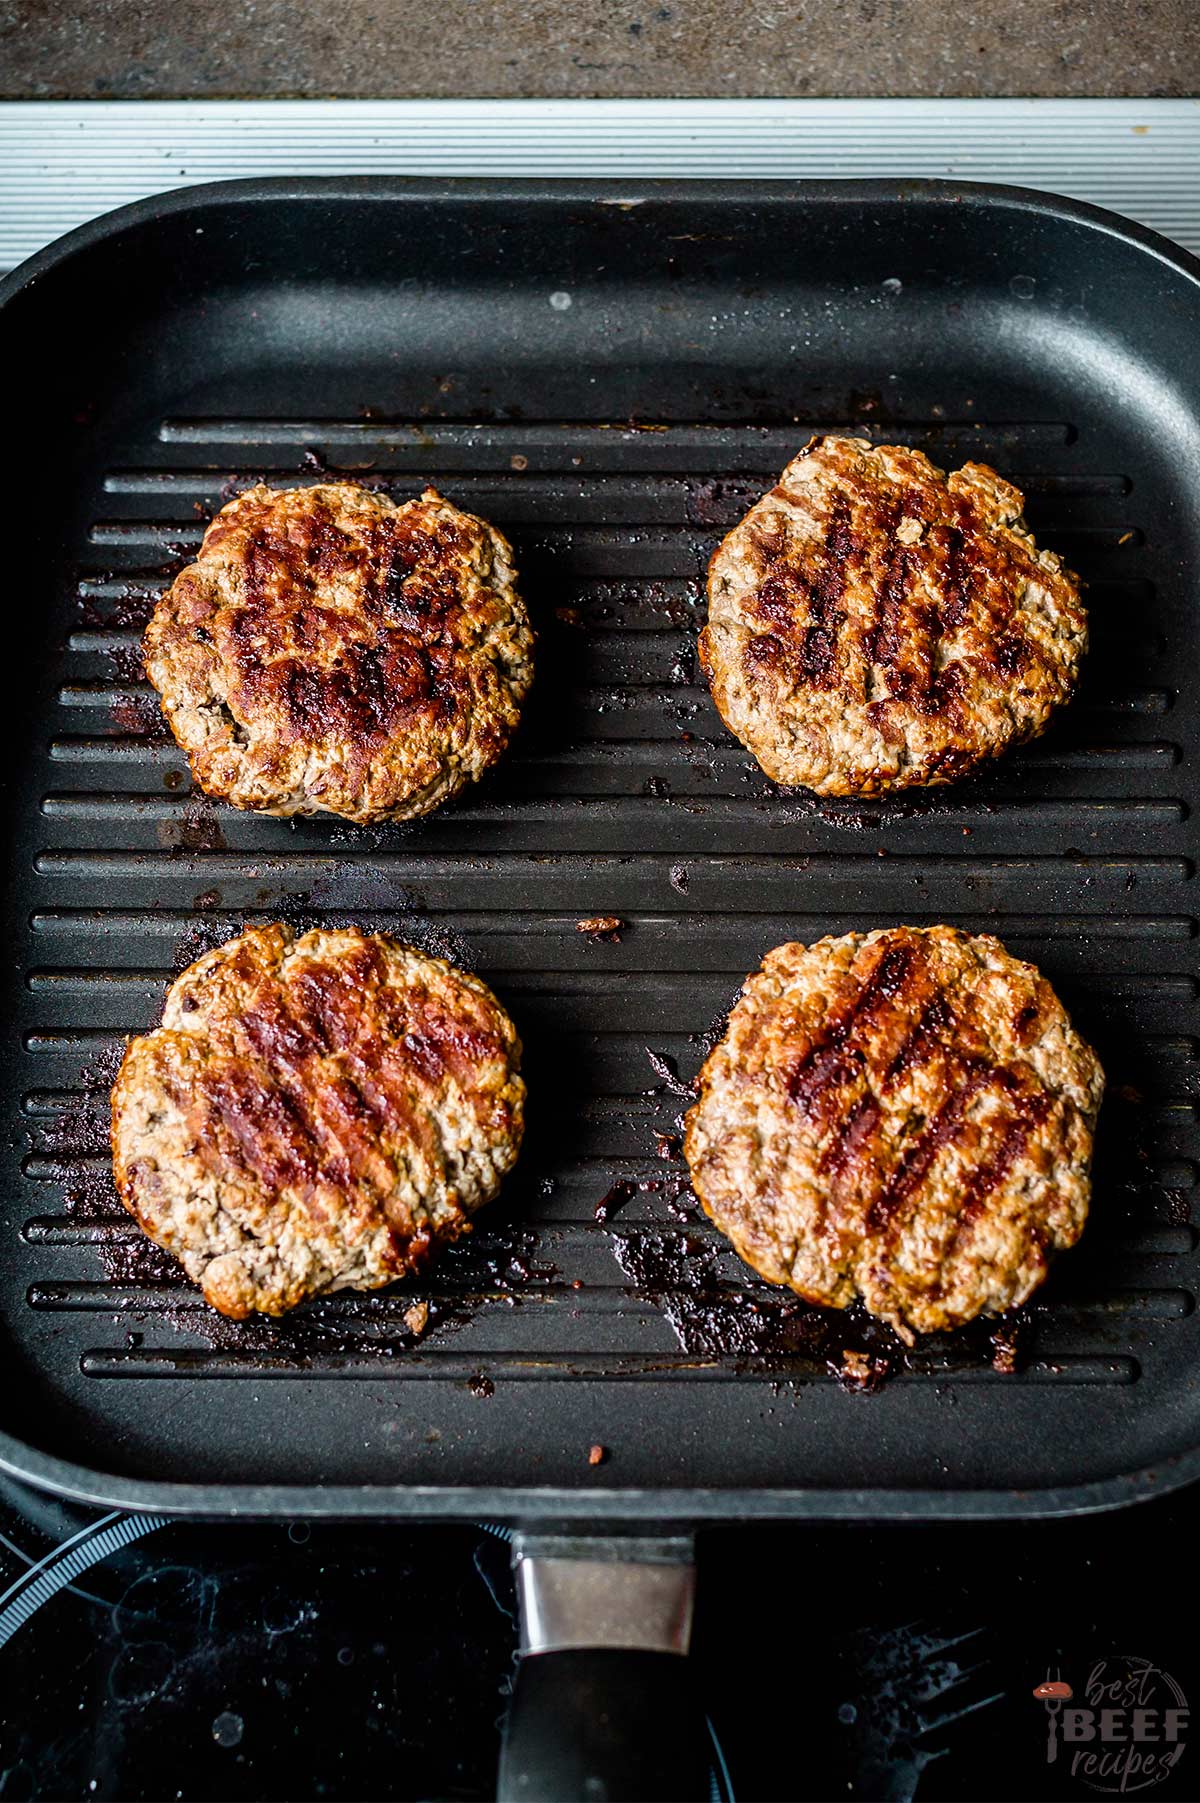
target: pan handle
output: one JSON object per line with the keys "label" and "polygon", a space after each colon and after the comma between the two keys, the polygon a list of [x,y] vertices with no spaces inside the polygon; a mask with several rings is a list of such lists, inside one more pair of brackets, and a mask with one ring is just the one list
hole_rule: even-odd
{"label": "pan handle", "polygon": [[497,1796],[502,1803],[704,1803],[710,1794],[706,1723],[692,1690],[686,1657],[691,1631],[694,1588],[693,1546],[689,1537],[571,1537],[518,1535],[513,1543],[521,1628],[521,1656],[503,1738]]}

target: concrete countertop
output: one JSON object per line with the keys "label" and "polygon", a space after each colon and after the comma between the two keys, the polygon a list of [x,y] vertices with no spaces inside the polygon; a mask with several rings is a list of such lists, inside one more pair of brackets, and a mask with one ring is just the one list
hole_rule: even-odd
{"label": "concrete countertop", "polygon": [[90,0],[0,0],[0,98],[147,98],[249,96],[546,96],[1187,96],[1200,91],[1200,4],[1195,0],[861,0],[437,0]]}

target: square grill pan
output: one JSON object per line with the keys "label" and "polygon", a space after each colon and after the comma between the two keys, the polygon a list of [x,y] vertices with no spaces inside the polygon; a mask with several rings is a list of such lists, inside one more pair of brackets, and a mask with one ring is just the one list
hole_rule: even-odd
{"label": "square grill pan", "polygon": [[[84,228],[19,270],[0,291],[6,389],[7,839],[0,1296],[0,1456],[13,1473],[71,1494],[135,1507],[215,1513],[497,1514],[531,1520],[1073,1511],[1149,1495],[1198,1471],[1197,1174],[1196,784],[1200,538],[1200,294],[1197,265],[1145,232],[1091,209],[1022,191],[923,184],[542,184],[365,180],[231,183],[141,203]],[[830,1373],[843,1347],[870,1344],[865,1323],[790,1314],[678,1200],[680,1166],[658,1156],[711,1031],[745,975],[776,942],[905,921],[994,931],[1051,978],[1109,1070],[1091,1225],[1024,1322],[1017,1372],[995,1370],[986,1331],[925,1343],[874,1396],[849,1395]],[[170,973],[247,921],[281,916],[303,923],[353,918],[447,951],[492,981],[525,1037],[533,1119],[520,1171],[471,1239],[416,1286],[315,1304],[280,1326],[218,1323],[116,1208],[106,1159],[107,1085],[124,1035],[154,1023]],[[378,831],[239,815],[196,796],[137,665],[147,609],[237,484],[317,480],[326,469],[410,495],[428,481],[510,533],[541,638],[537,689],[517,746],[486,784],[426,821]],[[1081,694],[1044,739],[972,780],[893,805],[826,803],[774,790],[722,727],[696,674],[707,554],[813,431],[847,430],[918,445],[944,466],[983,458],[1026,490],[1033,529],[1087,579],[1094,639]],[[612,913],[627,923],[618,942],[581,936],[577,919]],[[403,1317],[418,1297],[432,1302],[432,1330],[414,1346]]]}

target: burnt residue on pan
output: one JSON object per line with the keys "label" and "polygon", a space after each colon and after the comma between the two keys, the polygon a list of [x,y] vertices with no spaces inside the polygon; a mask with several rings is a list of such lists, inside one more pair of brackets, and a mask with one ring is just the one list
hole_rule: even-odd
{"label": "burnt residue on pan", "polygon": [[[743,476],[712,477],[687,483],[686,511],[689,523],[704,528],[730,530],[761,497],[767,485],[763,477]],[[717,540],[714,536],[711,548],[715,548]]]}
{"label": "burnt residue on pan", "polygon": [[170,1282],[179,1277],[179,1266],[173,1258],[134,1230],[117,1197],[113,1181],[109,1148],[110,1093],[124,1049],[118,1044],[80,1070],[79,1089],[59,1114],[33,1120],[27,1132],[30,1160],[37,1160],[47,1180],[59,1185],[65,1217],[87,1230],[88,1241],[107,1280],[118,1285]]}
{"label": "burnt residue on pan", "polygon": [[110,1092],[124,1051],[120,1044],[104,1052],[80,1070],[80,1088],[58,1114],[34,1118],[27,1127],[28,1158],[39,1162],[48,1180],[60,1184],[66,1214],[84,1224],[121,1215],[107,1158],[109,1148]]}
{"label": "burnt residue on pan", "polygon": [[477,1227],[474,1232],[440,1252],[437,1266],[439,1276],[463,1289],[496,1291],[514,1299],[524,1290],[554,1283],[559,1276],[558,1266],[538,1256],[539,1234],[531,1227],[517,1221],[493,1221]]}
{"label": "burnt residue on pan", "polygon": [[156,694],[136,692],[118,697],[110,704],[109,712],[113,724],[121,733],[154,742],[165,743],[171,741],[171,733],[163,715]]}
{"label": "burnt residue on pan", "polygon": [[177,977],[200,958],[240,935],[250,923],[243,917],[213,912],[189,922],[181,930],[174,943],[172,961],[172,978]]}
{"label": "burnt residue on pan", "polygon": [[593,1213],[596,1224],[605,1225],[637,1192],[639,1185],[628,1179],[617,1179],[595,1205]]}
{"label": "burnt residue on pan", "polygon": [[193,791],[188,794],[177,818],[159,821],[156,831],[159,844],[165,849],[181,852],[214,851],[225,850],[227,845],[218,810],[214,803],[199,791]]}
{"label": "burnt residue on pan", "polygon": [[842,1311],[811,1305],[787,1290],[733,1283],[722,1272],[725,1250],[694,1227],[615,1228],[610,1235],[615,1256],[635,1295],[658,1306],[685,1352],[786,1381],[830,1374],[848,1391],[871,1394],[898,1373],[931,1374],[987,1365],[1000,1374],[1013,1374],[1025,1368],[1031,1355],[1036,1309],[1018,1310],[1000,1320],[982,1318],[950,1334],[929,1336],[912,1349],[903,1345],[887,1324],[871,1316],[857,1303]]}
{"label": "burnt residue on pan", "polygon": [[522,1300],[556,1281],[558,1268],[538,1257],[538,1236],[534,1230],[509,1223],[478,1230],[441,1252],[426,1272],[380,1291],[339,1293],[310,1301],[277,1320],[258,1315],[232,1322],[199,1303],[197,1293],[181,1285],[181,1304],[170,1325],[202,1339],[213,1349],[280,1357],[299,1363],[320,1356],[351,1354],[389,1360],[427,1343],[435,1343],[471,1323],[484,1307],[519,1307]]}
{"label": "burnt residue on pan", "polygon": [[[117,594],[86,592],[80,596],[80,622],[84,627],[94,630],[144,630],[158,602],[160,590],[156,587],[149,590],[139,585],[125,583]],[[92,578],[97,587],[109,588],[116,580],[110,576],[99,575]],[[139,663],[137,678],[141,678],[140,645],[133,648],[138,651]]]}
{"label": "burnt residue on pan", "polygon": [[731,1283],[721,1275],[722,1249],[692,1231],[625,1230],[611,1233],[614,1252],[636,1295],[655,1304],[669,1321],[683,1351],[709,1359],[732,1362],[739,1368],[780,1377],[809,1377],[827,1371],[842,1378],[848,1351],[868,1360],[880,1381],[897,1356],[898,1344],[889,1329],[860,1312],[817,1309],[786,1291],[767,1295]]}
{"label": "burnt residue on pan", "polygon": [[131,643],[119,643],[108,646],[103,654],[114,678],[119,681],[132,684],[145,681],[142,643],[138,640]]}
{"label": "burnt residue on pan", "polygon": [[655,1051],[647,1045],[646,1055],[651,1067],[665,1089],[672,1095],[690,1101],[695,1098],[695,1086],[681,1079],[674,1060]]}
{"label": "burnt residue on pan", "polygon": [[302,1367],[307,1360],[349,1354],[387,1361],[437,1337],[439,1331],[450,1332],[471,1316],[418,1289],[318,1298],[277,1319],[256,1315],[233,1322],[199,1302],[198,1292],[188,1292],[177,1310],[153,1318],[202,1341],[209,1349],[280,1359]]}
{"label": "burnt residue on pan", "polygon": [[[465,938],[446,920],[424,910],[419,893],[395,881],[385,870],[357,863],[350,857],[333,859],[306,891],[285,893],[270,905],[270,917],[285,922],[298,936],[308,931],[361,927],[390,936],[468,972],[474,970],[479,958]],[[332,841],[345,845],[348,835],[371,833],[371,828],[340,828],[330,835]]]}

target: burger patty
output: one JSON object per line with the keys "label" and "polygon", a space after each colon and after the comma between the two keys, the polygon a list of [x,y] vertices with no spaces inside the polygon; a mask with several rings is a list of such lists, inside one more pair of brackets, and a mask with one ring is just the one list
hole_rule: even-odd
{"label": "burger patty", "polygon": [[357,822],[409,819],[435,808],[496,762],[514,729],[532,677],[533,631],[515,585],[511,548],[495,527],[455,508],[431,489],[403,506],[348,483],[289,490],[252,487],[223,508],[208,527],[197,560],[182,571],[156,608],[144,638],[145,668],[201,789],[238,807],[280,815],[332,813]]}
{"label": "burger patty", "polygon": [[746,1262],[762,1275],[817,1304],[842,1308],[858,1297],[907,1340],[1022,1303],[1044,1277],[1051,1254],[1076,1242],[1087,1216],[1093,1131],[1103,1089],[1102,1069],[1037,968],[1010,956],[996,939],[937,927],[903,927],[778,947],[747,982],[699,1079],[698,1100],[686,1119],[685,1151],[697,1197]]}
{"label": "burger patty", "polygon": [[947,476],[918,451],[849,438],[815,437],[718,548],[709,564],[709,619],[700,636],[700,657],[722,718],[773,780],[830,795],[863,795],[950,781],[1004,750],[1036,736],[1073,690],[1087,642],[1087,622],[1076,579],[1053,552],[1038,549],[1022,518],[1023,494],[984,464],[969,464]]}
{"label": "burger patty", "polygon": [[525,1087],[518,1073],[521,1046],[512,1022],[483,982],[400,942],[354,930],[314,931],[297,938],[282,924],[255,927],[189,966],[168,992],[161,1026],[128,1045],[112,1096],[113,1171],[120,1199],[150,1238],[176,1256],[216,1310],[238,1319],[255,1310],[277,1316],[309,1296],[340,1288],[373,1289],[419,1268],[437,1245],[468,1231],[472,1212],[492,1198],[516,1158],[522,1135]]}

